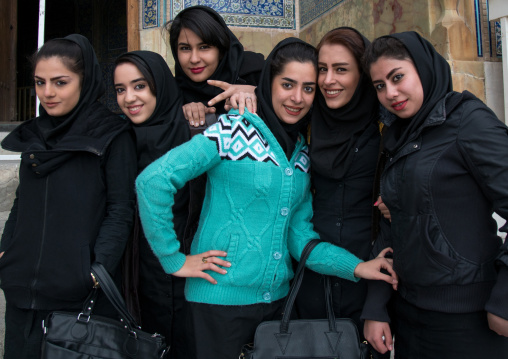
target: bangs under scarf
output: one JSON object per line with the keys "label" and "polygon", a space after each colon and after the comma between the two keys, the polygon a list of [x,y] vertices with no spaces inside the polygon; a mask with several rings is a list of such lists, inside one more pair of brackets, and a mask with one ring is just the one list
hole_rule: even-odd
{"label": "bangs under scarf", "polygon": [[[229,48],[225,54],[221,54],[222,58],[219,62],[218,67],[209,79],[223,81],[232,84],[236,83],[242,71],[242,65],[248,65],[244,63],[244,48],[236,36],[230,30],[221,16],[211,8],[204,6],[193,6],[183,10],[176,16],[178,17],[193,9],[200,9],[206,12],[214,18],[217,23],[221,25],[229,36],[230,43]],[[196,102],[200,102],[206,105],[208,101],[224,91],[217,87],[209,85],[206,81],[200,82],[194,82],[185,74],[178,60],[177,49],[172,49],[173,57],[175,61],[175,78],[183,94],[184,103]],[[248,68],[248,72],[254,71],[253,69],[259,69],[262,65],[262,61],[255,61],[249,61]],[[224,114],[224,101],[215,105],[216,109],[216,114]]]}
{"label": "bangs under scarf", "polygon": [[105,92],[105,87],[103,82],[102,73],[97,57],[92,46],[86,37],[78,34],[72,34],[62,39],[73,42],[79,46],[82,52],[84,67],[83,77],[81,81],[81,90],[79,100],[76,106],[67,114],[63,116],[57,117],[50,116],[41,105],[39,108],[40,113],[39,120],[37,124],[40,133],[48,149],[54,147],[71,129],[75,123],[81,123],[89,117],[93,106],[97,101]]}
{"label": "bangs under scarf", "polygon": [[397,117],[387,130],[383,138],[385,148],[392,154],[394,153],[409,141],[413,140],[413,136],[418,128],[423,124],[437,103],[445,97],[447,93],[453,91],[453,87],[450,67],[446,60],[440,55],[430,43],[415,32],[405,32],[386,36],[396,38],[406,47],[417,70],[422,85],[424,96],[423,104],[416,114],[411,118],[405,119],[401,119]]}
{"label": "bangs under scarf", "polygon": [[285,153],[287,158],[290,159],[295,148],[299,133],[305,134],[307,125],[310,118],[310,112],[298,122],[294,124],[287,124],[282,122],[276,115],[273,108],[271,87],[272,83],[271,74],[271,63],[276,53],[283,47],[295,43],[299,43],[309,47],[315,50],[313,46],[297,38],[287,38],[277,44],[266,59],[261,73],[260,82],[255,91],[258,101],[258,114],[264,121],[277,140],[282,149]]}
{"label": "bangs under scarf", "polygon": [[[320,89],[317,91],[311,124],[310,156],[313,170],[336,179],[342,179],[350,165],[355,153],[353,149],[359,137],[367,127],[378,119],[379,103],[375,90],[368,76],[364,73],[361,64],[357,64],[360,74],[359,82],[351,99],[347,104],[337,109],[332,109],[327,106],[326,101]],[[345,29],[355,31],[362,39],[366,49],[371,42],[355,29],[348,27],[340,27],[334,30]],[[333,42],[326,42],[323,46],[338,44]]]}
{"label": "bangs under scarf", "polygon": [[[151,73],[155,83],[156,91],[156,105],[153,113],[146,121],[140,124],[133,124],[134,131],[136,135],[136,139],[138,158],[138,172],[140,172],[148,165],[173,148],[189,140],[190,136],[189,126],[184,117],[182,109],[183,99],[177,84],[167,64],[161,55],[150,51],[135,51],[126,53],[136,57],[139,61],[144,62]],[[125,63],[133,64],[130,62],[122,62],[116,66]]]}

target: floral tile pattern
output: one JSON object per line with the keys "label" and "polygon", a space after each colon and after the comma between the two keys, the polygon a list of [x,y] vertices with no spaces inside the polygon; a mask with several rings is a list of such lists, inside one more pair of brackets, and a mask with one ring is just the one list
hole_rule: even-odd
{"label": "floral tile pattern", "polygon": [[501,26],[500,22],[496,21],[495,24],[495,36],[496,44],[495,42],[496,48],[496,54],[498,57],[502,57],[502,50],[501,31]]}
{"label": "floral tile pattern", "polygon": [[344,1],[345,0],[299,0],[300,18],[300,28],[308,24],[319,17],[323,14]]}
{"label": "floral tile pattern", "polygon": [[158,11],[158,0],[143,0],[143,10],[142,14],[143,18],[142,22],[143,26],[143,29],[158,27],[159,20]]}
{"label": "floral tile pattern", "polygon": [[203,5],[211,7],[222,15],[227,25],[232,26],[243,26],[267,28],[295,29],[295,9],[294,0],[165,0],[171,3],[170,10],[170,18],[172,19],[182,10],[191,6],[198,5]]}

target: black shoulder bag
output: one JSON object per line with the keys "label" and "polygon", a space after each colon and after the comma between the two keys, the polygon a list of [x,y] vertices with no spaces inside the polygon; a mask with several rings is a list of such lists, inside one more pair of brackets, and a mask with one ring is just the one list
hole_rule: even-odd
{"label": "black shoulder bag", "polygon": [[302,253],[291,288],[285,303],[282,321],[273,321],[263,322],[257,327],[253,345],[245,345],[239,358],[252,359],[296,359],[301,358],[312,359],[316,358],[323,359],[365,359],[369,357],[367,344],[360,343],[358,331],[353,321],[349,319],[336,319],[333,313],[330,282],[326,275],[325,283],[327,314],[328,319],[304,320],[290,320],[293,305],[303,278],[305,263],[311,251],[320,241],[316,239],[308,243]]}
{"label": "black shoulder bag", "polygon": [[92,263],[92,271],[102,289],[121,317],[120,321],[92,314],[93,309],[99,288],[94,288],[85,302],[81,313],[73,313],[56,311],[49,314],[43,322],[44,334],[42,345],[42,359],[72,359],[91,358],[126,359],[150,359],[163,358],[168,351],[164,337],[158,334],[150,334],[142,331],[126,308],[125,303],[109,274],[101,264]]}

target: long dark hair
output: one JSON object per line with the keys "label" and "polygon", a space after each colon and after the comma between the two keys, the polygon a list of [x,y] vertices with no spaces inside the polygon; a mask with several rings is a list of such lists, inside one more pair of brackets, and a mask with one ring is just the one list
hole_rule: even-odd
{"label": "long dark hair", "polygon": [[125,63],[129,63],[132,64],[137,67],[137,68],[141,73],[148,84],[150,91],[155,97],[157,93],[156,84],[152,72],[146,63],[137,56],[131,53],[126,53],[119,56],[115,61],[115,70],[118,65]]}
{"label": "long dark hair", "polygon": [[37,51],[32,55],[31,60],[33,72],[34,72],[39,60],[54,57],[60,58],[64,65],[72,72],[79,75],[80,79],[83,79],[84,71],[84,62],[82,50],[77,43],[64,39],[54,39],[48,41]]}

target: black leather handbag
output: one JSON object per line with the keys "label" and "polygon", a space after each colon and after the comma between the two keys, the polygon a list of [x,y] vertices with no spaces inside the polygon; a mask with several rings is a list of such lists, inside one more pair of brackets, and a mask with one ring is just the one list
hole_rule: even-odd
{"label": "black leather handbag", "polygon": [[[100,284],[100,288],[94,288],[85,302],[81,313],[57,312],[51,312],[43,322],[44,333],[42,345],[42,359],[94,359],[98,358],[117,359],[150,359],[163,358],[168,351],[164,337],[158,334],[150,334],[142,331],[126,308],[124,301],[109,274],[101,264],[95,263],[92,266],[92,272]],[[102,289],[119,314],[121,319],[117,320],[92,314],[97,294],[99,289]]]}
{"label": "black leather handbag", "polygon": [[293,305],[303,278],[305,263],[311,251],[321,241],[313,240],[307,244],[302,253],[289,294],[286,300],[282,321],[273,321],[263,322],[257,327],[253,345],[245,345],[239,358],[252,359],[295,359],[299,358],[314,359],[364,359],[369,358],[369,352],[368,345],[360,342],[358,331],[353,321],[349,319],[336,319],[333,313],[330,282],[327,276],[325,280],[327,319],[305,320],[290,320]]}

